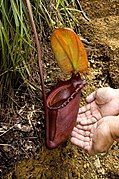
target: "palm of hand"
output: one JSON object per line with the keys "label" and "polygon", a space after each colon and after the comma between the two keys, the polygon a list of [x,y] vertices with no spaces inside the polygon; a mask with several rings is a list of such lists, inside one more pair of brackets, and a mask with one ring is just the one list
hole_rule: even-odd
{"label": "palm of hand", "polygon": [[110,117],[104,117],[106,116],[113,115],[117,115],[119,111],[118,112],[119,106],[118,107],[119,101],[119,97],[115,91],[111,88],[101,88],[103,89],[98,89],[97,91],[92,93],[87,99],[88,104],[85,106],[79,109],[79,112],[77,120],[77,126],[73,129],[71,141],[76,145],[88,151],[88,153],[93,154],[97,153],[98,151],[101,152],[108,150],[111,145],[112,145],[113,141],[113,139],[112,139],[109,127],[107,124],[110,120],[109,121]]}
{"label": "palm of hand", "polygon": [[117,115],[119,112],[119,96],[115,90],[111,88],[107,87],[103,88],[101,88],[94,92],[90,94],[88,98],[87,99],[88,104],[79,109],[79,113],[78,115],[77,122],[82,123],[80,124],[85,125],[93,123],[97,121],[103,117],[108,116]]}
{"label": "palm of hand", "polygon": [[110,117],[105,117],[99,120],[99,121],[89,125],[84,125],[84,126],[79,124],[75,127],[72,133],[72,137],[71,139],[72,143],[73,143],[78,146],[82,148],[88,152],[88,153],[92,155],[97,153],[100,152],[105,152],[109,149],[113,142],[113,140],[109,126],[110,121]]}

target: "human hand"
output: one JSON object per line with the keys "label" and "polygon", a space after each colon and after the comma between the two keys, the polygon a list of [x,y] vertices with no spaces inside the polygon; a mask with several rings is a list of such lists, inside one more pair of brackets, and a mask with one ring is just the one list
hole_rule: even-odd
{"label": "human hand", "polygon": [[108,87],[103,87],[105,88],[100,88],[89,95],[86,100],[88,104],[80,108],[79,111],[77,121],[77,123],[80,123],[81,125],[85,125],[94,123],[103,117],[108,116],[117,115],[119,112],[119,89],[115,89]]}
{"label": "human hand", "polygon": [[74,128],[71,135],[71,142],[79,147],[83,148],[85,150],[91,155],[92,155],[103,152],[107,152],[113,143],[119,136],[119,117],[115,116],[106,116],[108,117],[104,117],[97,122],[94,123],[89,125],[83,125],[77,124],[76,128],[75,126]]}

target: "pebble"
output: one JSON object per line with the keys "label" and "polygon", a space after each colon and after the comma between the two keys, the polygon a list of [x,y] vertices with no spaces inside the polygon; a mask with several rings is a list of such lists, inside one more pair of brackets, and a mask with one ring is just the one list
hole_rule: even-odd
{"label": "pebble", "polygon": [[94,164],[96,168],[100,168],[101,166],[99,158],[97,158],[94,163]]}

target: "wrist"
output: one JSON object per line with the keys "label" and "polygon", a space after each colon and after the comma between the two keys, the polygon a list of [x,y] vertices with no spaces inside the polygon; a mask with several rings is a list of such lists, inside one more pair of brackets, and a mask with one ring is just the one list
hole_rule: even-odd
{"label": "wrist", "polygon": [[119,139],[119,116],[113,116],[112,121],[110,123],[110,128],[111,134],[113,139],[116,140],[118,137]]}

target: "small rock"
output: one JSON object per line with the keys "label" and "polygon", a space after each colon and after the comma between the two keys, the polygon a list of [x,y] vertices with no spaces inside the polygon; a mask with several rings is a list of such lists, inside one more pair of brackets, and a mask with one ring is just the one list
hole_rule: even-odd
{"label": "small rock", "polygon": [[99,170],[102,175],[106,174],[105,173],[105,172],[104,168],[102,168]]}
{"label": "small rock", "polygon": [[32,128],[33,127],[29,125],[25,125],[17,124],[15,127],[21,131],[24,132],[31,132]]}
{"label": "small rock", "polygon": [[99,158],[97,158],[94,163],[94,164],[96,168],[100,168],[101,166]]}
{"label": "small rock", "polygon": [[84,164],[84,168],[87,168],[87,164]]}

